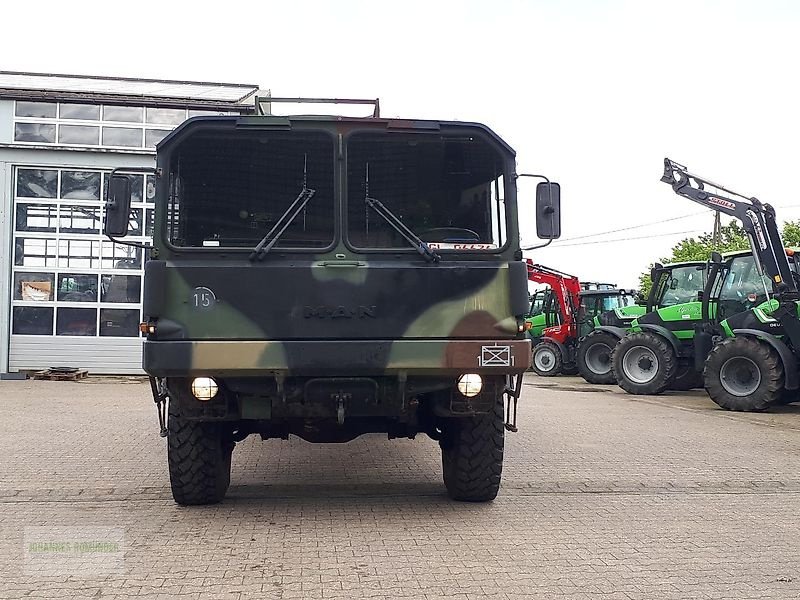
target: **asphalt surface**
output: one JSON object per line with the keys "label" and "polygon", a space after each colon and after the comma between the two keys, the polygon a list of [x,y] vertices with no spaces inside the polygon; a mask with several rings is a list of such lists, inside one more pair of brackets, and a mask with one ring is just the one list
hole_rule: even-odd
{"label": "asphalt surface", "polygon": [[720,410],[700,391],[651,397],[631,397],[614,386],[589,386],[577,378],[544,379],[529,375],[520,402],[520,433],[507,435],[503,485],[497,501],[482,505],[454,503],[444,495],[438,444],[426,438],[390,441],[374,434],[340,446],[249,438],[234,451],[232,483],[227,499],[217,506],[182,508],[172,503],[166,470],[165,441],[158,436],[155,410],[145,380],[133,378],[90,378],[80,383],[1,381],[0,390],[0,598],[426,598],[620,598],[800,598],[800,405],[791,405],[767,414],[734,414]]}

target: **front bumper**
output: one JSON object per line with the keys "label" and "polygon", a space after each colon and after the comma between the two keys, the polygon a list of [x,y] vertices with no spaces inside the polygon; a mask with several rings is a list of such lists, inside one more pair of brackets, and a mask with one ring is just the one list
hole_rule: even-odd
{"label": "front bumper", "polygon": [[164,341],[148,340],[144,341],[143,368],[148,374],[159,377],[208,375],[223,376],[255,376],[277,374],[293,376],[372,375],[400,374],[426,376],[457,375],[467,372],[482,374],[520,374],[529,367],[531,359],[530,340],[516,340],[336,340],[246,341],[212,340],[194,341]]}

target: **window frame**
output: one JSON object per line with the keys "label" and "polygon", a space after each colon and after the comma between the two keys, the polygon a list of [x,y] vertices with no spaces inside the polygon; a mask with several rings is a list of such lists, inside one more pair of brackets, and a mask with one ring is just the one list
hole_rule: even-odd
{"label": "window frame", "polygon": [[[220,120],[214,117],[209,117],[208,122],[201,126],[195,126],[189,132],[182,130],[170,139],[170,147],[159,155],[159,166],[162,170],[156,192],[156,217],[154,225],[154,236],[162,242],[164,247],[173,253],[204,254],[210,255],[219,254],[251,254],[258,241],[251,247],[215,246],[178,246],[173,244],[169,232],[170,226],[172,187],[171,180],[173,171],[170,165],[182,142],[201,131],[228,130],[236,131],[236,119]],[[342,222],[340,210],[337,206],[337,199],[341,185],[340,161],[337,143],[337,134],[329,129],[311,123],[306,126],[299,123],[292,127],[292,131],[313,132],[321,133],[330,138],[331,144],[333,168],[333,213],[332,218],[333,234],[331,243],[325,247],[295,247],[287,248],[274,246],[270,254],[300,254],[300,255],[329,253],[339,245],[342,237]],[[266,234],[268,230],[264,230],[262,236]]]}
{"label": "window frame", "polygon": [[[117,246],[102,234],[102,224],[104,213],[103,191],[112,169],[94,166],[52,165],[33,163],[14,163],[12,171],[12,207],[10,225],[11,248],[9,301],[10,309],[9,335],[43,338],[85,337],[99,339],[141,338],[139,331],[132,335],[118,336],[100,335],[102,325],[100,319],[103,309],[136,310],[141,320],[145,255],[140,253],[141,264],[135,268],[103,268],[103,262],[107,251],[103,242],[109,243],[112,250]],[[95,310],[95,336],[78,336],[58,335],[57,330],[59,308],[84,308]],[[53,309],[50,334],[34,334],[14,333],[14,311],[15,307],[39,307]],[[61,276],[66,274],[89,275],[97,277],[97,293],[94,301],[70,301],[58,300],[58,284]],[[22,204],[52,207],[56,215],[56,231],[17,231],[17,207]],[[19,171],[56,171],[55,198],[19,196]],[[63,182],[65,172],[99,173],[100,198],[95,199],[63,198]],[[54,246],[55,257],[51,265],[16,265],[16,245],[19,238],[42,240]],[[53,279],[50,299],[41,301],[16,299],[16,278],[23,273],[38,273],[50,275]],[[102,277],[109,276],[139,276],[139,297],[129,302],[116,302],[104,301],[102,297]],[[77,206],[99,210],[98,232],[62,232],[61,216],[64,208]],[[62,244],[65,240],[90,244],[89,266],[74,266],[62,261]],[[142,233],[135,238],[145,243],[153,238],[146,235],[146,223],[148,212],[154,210],[154,198],[147,200],[147,179],[145,174],[134,174],[142,177],[142,198],[133,205],[142,211]],[[93,251],[96,244],[97,250],[96,259]]]}
{"label": "window frame", "polygon": [[[450,134],[458,135],[466,132],[475,137],[479,137],[497,152],[503,163],[502,173],[503,183],[502,196],[499,200],[503,207],[504,217],[502,224],[503,244],[497,248],[475,249],[437,248],[436,252],[441,255],[454,255],[474,257],[482,256],[491,257],[505,253],[511,246],[512,241],[507,232],[513,231],[511,210],[516,208],[515,178],[516,170],[514,157],[481,127],[473,124],[457,125],[442,123],[440,127],[435,129],[404,129],[390,130],[371,127],[356,127],[343,135],[341,169],[342,184],[341,213],[344,244],[348,250],[356,254],[366,254],[383,255],[400,253],[409,255],[419,253],[415,248],[402,246],[385,248],[375,247],[359,247],[351,242],[349,228],[349,192],[347,175],[349,163],[348,155],[350,138],[363,133],[404,134],[446,136]],[[495,209],[491,208],[492,219],[496,219]],[[376,219],[382,218],[375,213]]]}

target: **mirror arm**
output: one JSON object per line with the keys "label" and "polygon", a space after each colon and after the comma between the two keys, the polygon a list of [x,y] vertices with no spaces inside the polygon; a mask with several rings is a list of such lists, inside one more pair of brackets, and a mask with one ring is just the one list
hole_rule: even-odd
{"label": "mirror arm", "polygon": [[[536,178],[544,180],[544,181],[549,184],[552,182],[545,175],[522,173],[515,175],[515,180],[521,177],[525,177]],[[528,251],[543,248],[550,245],[553,241],[553,238],[549,238],[545,243],[521,248],[522,251]]]}
{"label": "mirror arm", "polygon": [[151,249],[155,246],[141,242],[126,241],[110,235],[106,234],[105,233],[105,237],[117,244],[140,248],[145,249]]}

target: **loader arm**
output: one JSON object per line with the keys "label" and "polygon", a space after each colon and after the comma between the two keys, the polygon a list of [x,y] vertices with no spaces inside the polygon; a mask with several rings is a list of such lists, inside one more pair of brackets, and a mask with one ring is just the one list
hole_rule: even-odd
{"label": "loader arm", "polygon": [[580,295],[581,287],[579,279],[575,276],[564,273],[555,269],[534,263],[527,258],[528,279],[537,283],[543,283],[549,285],[556,294],[561,311],[570,336],[577,335],[577,312],[580,305]]}
{"label": "loader arm", "polygon": [[[771,205],[762,203],[754,197],[749,198],[689,172],[685,167],[665,157],[664,162],[664,172],[661,181],[671,185],[675,193],[704,206],[736,218],[742,223],[757,261],[764,272],[775,284],[779,294],[798,295],[798,288],[791,272],[775,217],[775,210]],[[712,192],[705,189],[706,184],[726,194]]]}

